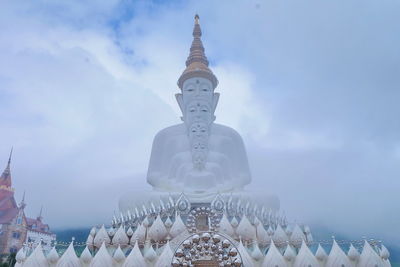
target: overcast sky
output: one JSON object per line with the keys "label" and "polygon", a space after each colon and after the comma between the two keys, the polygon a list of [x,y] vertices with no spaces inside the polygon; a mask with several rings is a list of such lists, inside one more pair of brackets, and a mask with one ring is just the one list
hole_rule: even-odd
{"label": "overcast sky", "polygon": [[36,217],[43,203],[45,220],[54,228],[86,226],[110,221],[120,196],[129,190],[149,189],[145,181],[152,140],[158,130],[179,122],[179,110],[173,95],[179,91],[176,82],[184,68],[184,63],[189,51],[194,13],[199,12],[206,53],[220,82],[217,90],[222,95],[216,112],[217,122],[235,127],[244,137],[254,181],[248,189],[261,188],[280,197],[282,207],[291,221],[320,224],[355,238],[366,236],[392,242],[400,242],[400,104],[400,2],[396,0],[278,1],[161,1],[31,1],[5,0],[0,3],[0,162],[5,167],[10,147],[14,146],[12,173],[18,203],[26,189],[27,214]]}

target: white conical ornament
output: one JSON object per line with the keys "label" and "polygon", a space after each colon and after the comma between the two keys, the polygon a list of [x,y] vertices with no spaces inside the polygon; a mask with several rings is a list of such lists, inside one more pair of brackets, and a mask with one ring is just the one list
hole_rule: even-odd
{"label": "white conical ornament", "polygon": [[324,262],[327,260],[328,256],[327,254],[320,244],[318,244],[318,246],[317,250],[315,254],[315,256],[319,261]]}
{"label": "white conical ornament", "polygon": [[43,252],[42,246],[39,244],[37,246],[29,257],[28,257],[23,265],[25,267],[47,267],[49,266],[47,260],[44,255]]}
{"label": "white conical ornament", "polygon": [[303,241],[301,247],[297,256],[294,261],[293,266],[294,267],[319,267],[320,265],[316,258],[309,249],[305,242],[306,241]]}
{"label": "white conical ornament", "polygon": [[17,264],[18,263],[22,263],[24,262],[26,258],[26,254],[24,250],[24,247],[23,247],[17,252],[16,257]]}
{"label": "white conical ornament", "polygon": [[284,255],[285,260],[290,261],[288,262],[293,262],[296,256],[296,253],[292,246],[289,243],[286,248],[283,257]]}
{"label": "white conical ornament", "polygon": [[252,240],[256,233],[255,227],[251,224],[246,215],[244,215],[241,220],[236,230],[236,234],[242,238],[244,240]]}
{"label": "white conical ornament", "polygon": [[157,258],[157,254],[153,248],[149,241],[146,241],[146,245],[144,251],[144,257],[146,261],[152,262]]}
{"label": "white conical ornament", "polygon": [[360,256],[360,254],[358,250],[351,244],[350,243],[350,247],[349,250],[347,254],[350,260],[356,262],[359,260]]}
{"label": "white conical ornament", "polygon": [[71,242],[67,249],[59,260],[56,266],[59,267],[80,267],[81,265],[79,260],[76,254],[74,249],[73,242]]}
{"label": "white conical ornament", "polygon": [[381,258],[385,260],[387,260],[390,256],[390,254],[387,248],[383,245],[381,247],[380,254]]}
{"label": "white conical ornament", "polygon": [[242,262],[242,266],[249,267],[254,267],[253,261],[251,257],[248,252],[248,251],[244,246],[242,242],[243,241],[240,241],[238,246],[238,250],[240,257],[241,255]]}
{"label": "white conical ornament", "polygon": [[169,232],[169,235],[173,238],[177,237],[179,235],[186,230],[187,230],[185,225],[182,220],[180,215],[178,215],[175,217],[175,221],[172,226]]}
{"label": "white conical ornament", "polygon": [[86,246],[81,255],[80,258],[81,261],[84,266],[88,266],[93,258],[87,246]]}
{"label": "white conical ornament", "polygon": [[114,253],[113,257],[116,262],[116,263],[121,264],[123,263],[126,258],[124,252],[122,251],[120,246],[119,245],[117,249]]}
{"label": "white conical ornament", "polygon": [[104,241],[99,250],[96,254],[92,260],[90,264],[90,267],[113,267],[113,260],[106,248],[105,242]]}
{"label": "white conical ornament", "polygon": [[133,236],[132,235],[134,234],[134,232],[131,227],[129,227],[126,233],[129,238]]}
{"label": "white conical ornament", "polygon": [[333,242],[332,248],[328,256],[325,267],[347,266],[352,266],[352,264],[347,256],[343,251],[338,245],[335,239]]}
{"label": "white conical ornament", "polygon": [[292,245],[297,248],[300,248],[301,244],[302,244],[303,240],[306,240],[305,236],[303,232],[299,226],[300,225],[296,224],[293,229],[292,233],[289,240]]}
{"label": "white conical ornament", "polygon": [[111,241],[107,231],[106,230],[104,225],[102,225],[102,226],[98,232],[97,233],[94,239],[94,246],[98,247],[97,248],[101,247],[103,243],[108,244],[106,245],[110,244]]}
{"label": "white conical ornament", "polygon": [[261,244],[263,246],[269,245],[271,241],[271,238],[267,231],[264,227],[262,223],[261,222],[257,225],[256,230],[257,228],[257,237],[259,244]]}
{"label": "white conical ornament", "polygon": [[143,224],[139,224],[137,228],[132,236],[130,240],[130,244],[132,245],[137,241],[141,243],[143,243],[145,241],[146,233],[146,229],[144,225]]}
{"label": "white conical ornament", "polygon": [[94,227],[93,226],[90,232],[90,234],[93,238],[96,234],[96,228]]}
{"label": "white conical ornament", "polygon": [[384,262],[376,252],[366,240],[364,243],[364,246],[362,251],[357,266],[368,267],[376,267],[376,266],[380,267],[385,265]]}
{"label": "white conical ornament", "polygon": [[129,243],[129,238],[126,233],[123,226],[121,225],[113,237],[112,242],[115,245],[119,245],[123,247],[127,246]]}
{"label": "white conical ornament", "polygon": [[94,237],[90,234],[89,234],[86,241],[86,245],[92,247],[93,247],[94,243]]}
{"label": "white conical ornament", "polygon": [[227,218],[225,213],[224,213],[220,221],[219,226],[219,230],[220,232],[225,234],[231,237],[234,235],[234,230],[231,224]]}
{"label": "white conical ornament", "polygon": [[274,231],[271,225],[268,227],[267,234],[270,236],[274,235]]}
{"label": "white conical ornament", "polygon": [[166,226],[164,227],[171,228],[173,224],[173,223],[169,216],[168,216],[164,224]]}
{"label": "white conical ornament", "polygon": [[267,253],[263,262],[262,267],[287,267],[288,265],[282,255],[276,247],[273,241],[272,241]]}
{"label": "white conical ornament", "polygon": [[252,258],[257,261],[259,261],[264,258],[264,254],[261,251],[259,247],[257,242],[255,241],[254,240],[253,247],[251,253]]}
{"label": "white conical ornament", "polygon": [[56,266],[57,263],[60,258],[58,253],[55,248],[54,246],[50,251],[47,256],[47,259],[50,265],[52,266]]}
{"label": "white conical ornament", "polygon": [[163,222],[162,221],[160,216],[158,215],[156,219],[151,226],[148,231],[148,235],[150,239],[155,241],[158,242],[165,239],[164,238],[168,235],[168,232]]}
{"label": "white conical ornament", "polygon": [[147,265],[143,256],[141,252],[140,251],[138,243],[136,242],[132,250],[126,259],[122,267],[140,267],[147,266]]}
{"label": "white conical ornament", "polygon": [[285,246],[288,240],[288,237],[286,233],[279,224],[278,225],[272,237],[272,239],[277,247],[281,247]]}
{"label": "white conical ornament", "polygon": [[232,222],[230,222],[232,227],[235,228],[239,225],[239,223],[236,217],[233,217],[231,221]]}
{"label": "white conical ornament", "polygon": [[170,267],[171,265],[171,261],[173,257],[173,253],[169,243],[169,240],[165,246],[164,244],[163,250],[156,263],[154,266],[155,267]]}

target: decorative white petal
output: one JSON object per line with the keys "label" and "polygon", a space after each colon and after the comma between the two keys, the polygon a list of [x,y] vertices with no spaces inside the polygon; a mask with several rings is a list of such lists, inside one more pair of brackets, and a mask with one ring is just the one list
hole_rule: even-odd
{"label": "decorative white petal", "polygon": [[254,242],[253,249],[252,247],[251,255],[254,260],[259,261],[264,258],[264,254],[261,251],[257,243],[258,242]]}
{"label": "decorative white petal", "polygon": [[131,236],[130,244],[132,245],[137,241],[141,243],[143,243],[145,241],[146,229],[144,225],[143,224],[139,224],[132,237]]}
{"label": "decorative white petal", "polygon": [[149,229],[148,234],[148,235],[150,239],[155,241],[158,242],[164,239],[168,234],[168,232],[163,222],[162,221],[160,216],[158,215],[156,219],[153,223]]}
{"label": "decorative white petal", "polygon": [[382,258],[382,259],[387,260],[390,256],[390,254],[386,247],[383,245],[381,246],[380,255]]}
{"label": "decorative white petal", "polygon": [[96,234],[96,229],[97,228],[93,227],[90,232],[90,234],[93,238]]}
{"label": "decorative white petal", "polygon": [[22,263],[26,258],[26,254],[23,247],[18,251],[18,253],[16,255],[16,260],[18,263]]}
{"label": "decorative white petal", "polygon": [[123,247],[129,244],[129,239],[125,231],[123,226],[121,225],[113,237],[112,242],[113,244],[123,246]]}
{"label": "decorative white petal", "polygon": [[104,241],[99,250],[96,254],[92,260],[90,264],[90,267],[113,267],[113,260],[106,248],[105,242]]}
{"label": "decorative white petal", "polygon": [[57,264],[57,267],[80,267],[81,265],[79,260],[76,254],[74,249],[73,242],[71,242],[67,249],[64,253],[60,259]]}
{"label": "decorative white petal", "polygon": [[43,252],[42,246],[39,244],[34,250],[30,256],[28,257],[23,265],[25,267],[47,267],[49,266],[47,260],[44,255]]}
{"label": "decorative white petal", "polygon": [[244,246],[241,240],[238,247],[238,249],[239,253],[242,259],[242,266],[249,267],[254,267],[254,264],[252,259],[247,250]]}
{"label": "decorative white petal", "polygon": [[273,241],[272,241],[264,260],[262,267],[287,267],[288,265],[285,260],[281,253],[278,250],[275,245]]}
{"label": "decorative white petal", "polygon": [[97,248],[101,247],[104,242],[108,245],[111,241],[107,231],[106,230],[104,225],[102,225],[102,226],[98,232],[97,233],[94,239],[94,244]]}
{"label": "decorative white petal", "polygon": [[319,243],[315,256],[317,259],[318,260],[323,262],[327,260],[328,256],[327,254],[320,244]]}
{"label": "decorative white petal", "polygon": [[319,267],[320,265],[316,258],[315,257],[309,249],[305,242],[303,240],[301,247],[297,256],[295,259],[293,266],[294,267]]}
{"label": "decorative white petal", "polygon": [[93,258],[87,246],[82,253],[80,259],[84,264],[89,264]]}
{"label": "decorative white petal", "polygon": [[154,267],[169,267],[171,266],[171,262],[173,257],[173,253],[170,246],[169,242],[168,241],[166,245],[164,245],[163,250]]}
{"label": "decorative white petal", "polygon": [[219,231],[226,234],[227,235],[232,237],[233,235],[234,237],[234,230],[231,224],[228,220],[225,214],[226,213],[224,213],[220,221],[219,226]]}
{"label": "decorative white petal", "polygon": [[365,241],[364,244],[364,246],[357,266],[368,267],[378,267],[385,266],[385,263],[367,241]]}
{"label": "decorative white petal", "polygon": [[267,245],[269,245],[271,241],[271,237],[270,236],[265,229],[262,223],[260,222],[257,226],[257,238],[259,243],[264,246]]}
{"label": "decorative white petal", "polygon": [[289,240],[292,245],[297,248],[300,248],[301,244],[302,244],[303,240],[306,240],[305,236],[303,232],[299,226],[299,225],[296,224],[293,229],[292,233]]}
{"label": "decorative white petal", "polygon": [[244,215],[241,220],[236,230],[236,234],[244,240],[250,240],[254,238],[256,233],[255,228],[250,222],[247,217],[248,216]]}
{"label": "decorative white petal", "polygon": [[140,267],[147,266],[147,265],[143,256],[141,252],[140,251],[138,243],[136,242],[132,250],[126,259],[122,267]]}
{"label": "decorative white petal", "polygon": [[186,230],[186,227],[182,220],[180,215],[177,215],[175,219],[175,221],[172,226],[169,233],[172,238],[174,238],[179,235]]}
{"label": "decorative white petal", "polygon": [[145,242],[147,243],[144,250],[144,256],[145,260],[152,262],[157,258],[157,255],[155,251],[149,242]]}
{"label": "decorative white petal", "polygon": [[296,253],[292,246],[290,244],[286,247],[283,257],[284,255],[284,258],[288,261],[293,262],[294,258],[295,260],[296,254]]}
{"label": "decorative white petal", "polygon": [[129,227],[126,233],[128,237],[131,237],[134,233],[134,232],[131,227]]}
{"label": "decorative white petal", "polygon": [[120,264],[124,262],[125,258],[126,258],[124,252],[122,251],[120,246],[119,245],[117,249],[114,253],[114,256],[113,257],[116,262]]}
{"label": "decorative white petal", "polygon": [[277,247],[282,247],[286,245],[288,240],[288,237],[286,233],[282,228],[280,225],[278,225],[272,237],[272,239]]}
{"label": "decorative white petal", "polygon": [[344,267],[350,266],[348,267],[352,266],[352,264],[349,259],[343,251],[338,245],[336,241],[334,239],[333,243],[332,248],[327,259],[326,266],[327,267],[346,266]]}
{"label": "decorative white petal", "polygon": [[351,244],[347,255],[348,255],[349,259],[356,262],[359,260],[360,256],[360,254],[358,250]]}
{"label": "decorative white petal", "polygon": [[169,216],[168,216],[164,224],[165,224],[166,227],[169,228],[173,225],[173,223]]}
{"label": "decorative white petal", "polygon": [[238,219],[237,221],[236,217],[233,217],[231,221],[231,223],[232,227],[236,228],[239,224]]}

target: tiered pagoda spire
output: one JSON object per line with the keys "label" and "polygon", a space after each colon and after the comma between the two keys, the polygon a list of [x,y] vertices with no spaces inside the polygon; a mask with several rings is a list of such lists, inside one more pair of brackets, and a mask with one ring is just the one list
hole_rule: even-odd
{"label": "tiered pagoda spire", "polygon": [[11,173],[10,168],[12,156],[13,148],[12,148],[10,152],[10,153],[7,165],[2,174],[0,177],[0,188],[11,188]]}
{"label": "tiered pagoda spire", "polygon": [[178,81],[178,86],[182,89],[184,81],[190,78],[197,77],[203,77],[208,79],[212,82],[214,89],[218,85],[218,81],[216,77],[213,73],[209,68],[209,62],[205,54],[205,50],[201,39],[202,33],[199,21],[199,17],[196,13],[195,17],[193,33],[193,39],[190,50],[190,53],[186,61],[186,68],[180,77]]}

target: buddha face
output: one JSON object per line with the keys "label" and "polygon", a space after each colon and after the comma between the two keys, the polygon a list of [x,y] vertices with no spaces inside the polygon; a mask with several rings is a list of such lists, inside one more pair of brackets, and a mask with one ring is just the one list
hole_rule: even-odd
{"label": "buddha face", "polygon": [[202,122],[198,122],[193,124],[192,124],[189,129],[189,137],[194,138],[200,138],[204,137],[208,135],[208,126],[206,123]]}
{"label": "buddha face", "polygon": [[188,103],[192,100],[196,98],[208,99],[210,100],[210,102],[213,97],[213,90],[212,83],[207,79],[199,77],[195,77],[197,78],[191,78],[185,81],[183,85],[182,93],[183,97],[183,101],[184,103]]}
{"label": "buddha face", "polygon": [[203,139],[199,138],[192,143],[192,159],[194,168],[198,170],[202,170],[205,166],[206,161],[208,152],[207,141]]}
{"label": "buddha face", "polygon": [[197,122],[202,122],[208,124],[212,123],[214,119],[213,117],[211,108],[208,102],[201,100],[195,100],[191,102],[186,106],[186,110],[184,116],[185,123],[189,126],[192,127],[193,124]]}

